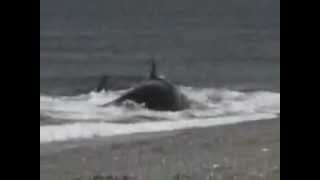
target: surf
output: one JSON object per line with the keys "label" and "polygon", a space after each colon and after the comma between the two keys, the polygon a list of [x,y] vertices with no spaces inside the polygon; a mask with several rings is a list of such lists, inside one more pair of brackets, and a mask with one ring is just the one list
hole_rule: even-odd
{"label": "surf", "polygon": [[199,88],[182,86],[178,86],[179,90],[187,96],[192,102],[191,107],[182,111],[173,112],[171,111],[157,111],[148,109],[139,104],[129,103],[122,106],[117,106],[101,107],[101,105],[131,90],[132,89],[120,90],[115,90],[96,92],[92,92],[75,96],[60,96],[40,95],[40,116],[46,117],[50,118],[50,123],[40,123],[40,143],[46,143],[56,141],[64,141],[82,139],[82,138],[105,137],[137,133],[146,133],[164,131],[170,131],[182,129],[222,125],[248,121],[274,118],[278,116],[280,112],[280,93],[267,91],[258,91],[244,92],[226,89],[206,88]]}

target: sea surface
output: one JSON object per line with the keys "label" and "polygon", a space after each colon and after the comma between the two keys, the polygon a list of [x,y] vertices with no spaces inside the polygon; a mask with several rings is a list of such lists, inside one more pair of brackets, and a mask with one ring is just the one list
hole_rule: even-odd
{"label": "sea surface", "polygon": [[[171,131],[180,129],[213,126],[274,118],[280,115],[280,27],[279,2],[275,0],[250,1],[246,0],[240,2],[228,0],[222,2],[202,0],[195,4],[192,0],[156,1],[127,1],[73,0],[63,1],[41,0],[40,17],[40,143],[87,139],[99,136],[103,137],[146,132]],[[114,99],[148,77],[150,69],[149,57],[155,58],[161,76],[172,82],[193,101],[192,108],[178,112],[159,112],[146,109],[138,105],[102,108],[98,106]],[[100,79],[105,74],[108,78],[108,89],[99,93],[95,91]]]}

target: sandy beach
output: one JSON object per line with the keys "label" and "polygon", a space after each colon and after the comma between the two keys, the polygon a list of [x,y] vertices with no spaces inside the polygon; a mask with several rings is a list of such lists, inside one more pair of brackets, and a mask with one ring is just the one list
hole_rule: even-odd
{"label": "sandy beach", "polygon": [[40,144],[40,180],[107,180],[116,179],[120,180],[124,179],[149,180],[178,180],[182,179],[213,180],[243,180],[266,179],[275,180],[280,179],[280,118],[276,119],[250,122],[224,126],[184,130],[172,132],[168,132],[128,135],[130,136],[117,136],[109,138],[99,138],[70,142],[44,144]]}

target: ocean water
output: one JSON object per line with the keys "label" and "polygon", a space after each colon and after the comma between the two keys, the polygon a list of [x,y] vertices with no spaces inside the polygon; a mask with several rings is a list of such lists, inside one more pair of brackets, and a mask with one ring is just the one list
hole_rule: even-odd
{"label": "ocean water", "polygon": [[[138,2],[85,0],[54,1],[42,0],[40,10],[40,143],[74,140],[99,136],[105,137],[132,133],[166,131],[188,128],[211,126],[274,118],[280,114],[280,21],[278,1],[244,1],[240,3],[229,0],[223,2],[202,0],[195,5],[190,1],[165,1],[159,5],[158,1]],[[150,68],[148,62],[149,57],[155,57],[161,75],[175,84],[194,102],[191,108],[180,112],[159,112],[148,110],[139,106],[130,106],[102,108],[98,106],[117,97],[148,76]],[[94,92],[102,75],[108,75],[108,91],[98,93]]]}

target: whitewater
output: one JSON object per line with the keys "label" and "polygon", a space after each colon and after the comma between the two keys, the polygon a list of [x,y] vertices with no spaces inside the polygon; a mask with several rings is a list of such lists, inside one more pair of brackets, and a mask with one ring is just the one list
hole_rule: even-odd
{"label": "whitewater", "polygon": [[180,90],[193,102],[191,108],[177,112],[162,112],[149,110],[140,105],[132,103],[128,103],[121,107],[112,106],[105,108],[99,106],[114,99],[129,90],[118,90],[103,92],[93,92],[72,96],[52,96],[44,94],[40,94],[40,143],[60,142],[71,140],[87,139],[97,137],[109,137],[119,135],[125,135],[137,133],[147,133],[205,127],[238,123],[250,121],[263,120],[275,118],[280,115],[280,93],[268,91],[254,91],[244,92],[227,89],[207,88],[200,88],[179,86]]}

